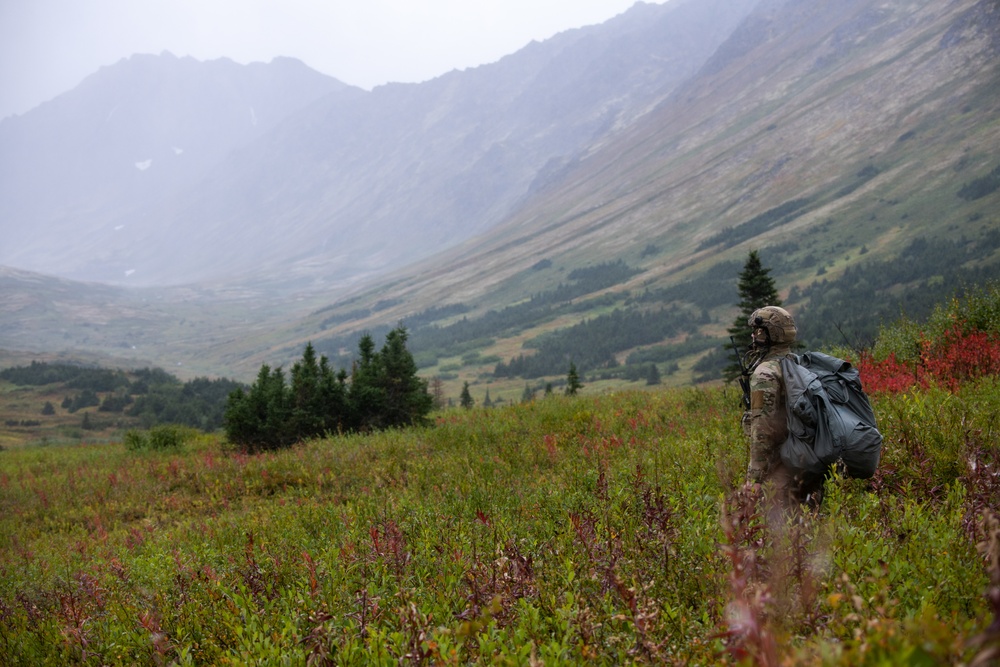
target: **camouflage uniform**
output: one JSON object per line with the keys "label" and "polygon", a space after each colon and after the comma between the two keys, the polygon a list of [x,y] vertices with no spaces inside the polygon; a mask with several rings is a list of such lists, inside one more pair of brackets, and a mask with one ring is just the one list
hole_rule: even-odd
{"label": "camouflage uniform", "polygon": [[747,479],[758,484],[771,479],[784,490],[792,480],[780,458],[780,448],[788,435],[784,383],[779,360],[790,352],[789,345],[772,347],[750,377],[751,407],[743,421],[745,431],[750,440],[750,456]]}
{"label": "camouflage uniform", "polygon": [[803,502],[817,507],[822,498],[823,476],[809,475],[808,477],[797,475],[781,461],[780,450],[788,435],[785,386],[780,364],[782,358],[791,353],[791,344],[795,341],[797,330],[791,315],[780,307],[768,306],[754,312],[748,323],[754,333],[754,341],[766,350],[764,357],[754,369],[749,379],[750,399],[750,410],[744,414],[743,425],[750,442],[750,453],[748,469],[748,480],[755,483],[772,482],[778,494],[778,501],[787,506]]}

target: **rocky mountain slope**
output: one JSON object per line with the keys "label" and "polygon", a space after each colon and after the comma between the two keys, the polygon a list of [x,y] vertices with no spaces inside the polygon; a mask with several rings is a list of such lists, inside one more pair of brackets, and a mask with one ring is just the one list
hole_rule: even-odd
{"label": "rocky mountain slope", "polygon": [[[9,117],[0,122],[0,230],[5,240],[0,249],[0,263],[62,276],[93,277],[80,267],[102,265],[123,236],[147,243],[135,230],[151,210],[174,209],[189,188],[202,181],[232,152],[273,130],[282,119],[327,95],[344,96],[360,92],[288,58],[245,66],[224,59],[205,63],[164,53],[159,56],[137,55],[100,70],[71,91],[23,115]],[[124,280],[126,268],[113,277]]]}
{"label": "rocky mountain slope", "polygon": [[[575,313],[556,319],[540,312],[534,327],[496,331],[486,356],[533,354],[538,341],[610,310],[689,308],[686,331],[672,342],[719,339],[732,318],[736,277],[749,248],[763,249],[789,305],[804,318],[804,330],[815,342],[870,337],[882,318],[898,317],[911,295],[958,289],[963,282],[997,277],[997,191],[988,174],[996,174],[1000,99],[997,94],[1000,7],[975,0],[935,3],[853,1],[839,4],[776,0],[761,3],[698,73],[647,116],[612,141],[600,144],[504,223],[468,245],[399,274],[379,288],[315,315],[312,338],[414,317],[431,307],[464,306],[462,317],[472,318],[564,284],[573,268],[621,259],[636,270],[629,280],[575,299]],[[980,183],[983,196],[961,196],[962,187]],[[635,349],[617,349],[619,362]]]}
{"label": "rocky mountain slope", "polygon": [[[0,158],[11,175],[26,163],[34,168],[0,195],[0,225],[19,234],[0,256],[0,263],[65,277],[144,286],[225,280],[275,278],[301,287],[347,281],[418,259],[486,230],[504,218],[530,190],[594,143],[645,113],[706,61],[753,4],[752,0],[677,0],[661,5],[640,5],[603,25],[569,31],[489,65],[444,76],[423,84],[382,86],[369,93],[338,88],[315,103],[287,113],[269,129],[219,147],[227,150],[198,157],[199,171],[173,175],[172,187],[143,192],[144,184],[92,200],[108,183],[101,163],[125,164],[133,181],[144,181],[190,157],[184,140],[158,128],[194,127],[207,135],[226,134],[183,107],[163,105],[186,78],[204,78],[211,64],[201,64],[201,72],[182,72],[171,59],[138,58],[101,73],[101,80],[119,79],[107,88],[92,82],[72,92],[75,106],[60,98],[46,108],[0,126]],[[114,124],[124,113],[118,98],[120,89],[145,110],[143,132]],[[47,128],[56,126],[69,143],[59,141],[58,159],[39,161],[40,145],[49,141]],[[231,71],[217,81],[220,101],[204,96],[205,104],[231,104],[227,93],[237,75]],[[93,127],[114,127],[114,149],[94,144]],[[246,126],[259,106],[237,97],[235,104]],[[43,180],[37,175],[54,161],[64,167]],[[295,90],[324,93],[331,89],[308,85]],[[269,99],[294,96],[271,90]],[[25,134],[20,126],[30,124],[39,130]],[[150,70],[137,80],[139,64]]]}
{"label": "rocky mountain slope", "polygon": [[[997,276],[1000,251],[999,98],[1000,9],[993,0],[905,1],[848,0],[834,5],[813,0],[760,0],[691,74],[617,109],[605,131],[594,133],[593,114],[574,117],[590,138],[571,154],[563,143],[555,160],[539,147],[558,136],[542,133],[509,140],[511,154],[531,156],[539,170],[508,192],[507,213],[489,208],[502,197],[491,189],[489,174],[464,163],[469,182],[449,192],[450,175],[421,175],[425,180],[372,179],[376,194],[341,176],[329,176],[358,202],[368,196],[387,206],[385,217],[372,216],[370,240],[392,235],[419,245],[390,223],[388,192],[398,188],[418,218],[433,197],[441,197],[443,229],[463,223],[477,234],[426,261],[328,294],[301,291],[299,307],[313,314],[274,320],[241,336],[221,335],[185,358],[224,373],[250,378],[260,362],[286,363],[310,340],[330,355],[350,346],[350,336],[403,321],[411,326],[426,373],[489,383],[497,361],[550,349],[567,358],[579,355],[587,324],[609,323],[609,333],[658,316],[664,333],[608,346],[617,363],[628,365],[633,355],[662,364],[679,359],[685,381],[697,376],[696,362],[720,340],[734,313],[736,275],[749,248],[761,249],[787,302],[814,341],[840,328],[850,337],[878,326],[878,319],[916,310],[919,297]],[[336,255],[352,248],[341,234],[329,238],[338,248],[316,253],[316,243],[296,242],[299,259],[283,266],[261,264],[253,288],[278,280],[315,286],[336,280]],[[435,138],[430,107],[383,147],[382,161],[352,163],[352,179],[385,162],[400,176],[440,162],[437,143],[424,148],[426,160],[400,160],[391,150],[410,133]],[[487,136],[470,155],[500,150],[492,132],[520,108],[510,102],[492,122],[461,130],[467,141]],[[301,129],[286,123],[250,147],[280,155]],[[399,90],[440,100],[445,90],[476,70]],[[475,219],[447,218],[452,197],[473,198],[484,191]],[[303,111],[318,136],[346,123],[326,123],[328,99]],[[255,206],[278,205],[298,180],[289,175],[273,200],[257,199],[252,187],[246,193]],[[298,147],[316,150],[310,165],[321,164],[331,145],[319,142]],[[482,88],[480,106],[495,108],[504,97]],[[245,173],[262,173],[271,162],[247,162]],[[291,214],[282,233],[300,237]],[[252,316],[247,308],[234,306],[232,320]],[[493,67],[509,68],[525,54],[516,54]],[[589,280],[603,266],[610,280]],[[512,380],[508,391],[521,392],[523,380]],[[429,246],[459,240],[429,237]],[[602,64],[618,52],[609,47],[599,60]],[[392,85],[363,99],[394,93]],[[380,257],[356,250],[354,259]],[[425,194],[416,182],[434,185]],[[281,248],[277,232],[268,241]]]}

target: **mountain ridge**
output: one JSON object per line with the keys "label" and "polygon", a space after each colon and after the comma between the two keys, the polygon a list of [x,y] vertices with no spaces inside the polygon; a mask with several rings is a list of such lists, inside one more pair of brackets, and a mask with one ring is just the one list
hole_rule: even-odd
{"label": "mountain ridge", "polygon": [[[870,129],[860,123],[867,118],[862,112],[817,122],[812,119],[821,112],[819,101],[784,112],[796,123],[795,127],[812,128],[811,136],[817,136],[827,143],[817,146],[800,146],[790,154],[773,148],[769,155],[759,148],[761,138],[782,131],[763,115],[762,130],[751,134],[759,144],[744,142],[735,154],[744,158],[733,160],[733,149],[720,150],[719,157],[708,156],[699,172],[679,171],[673,183],[647,179],[647,188],[643,192],[637,185],[638,180],[621,171],[642,162],[626,160],[629,154],[644,151],[654,156],[660,150],[673,151],[689,161],[696,155],[696,135],[690,131],[691,125],[684,125],[686,132],[657,144],[653,134],[672,123],[650,121],[645,135],[642,123],[632,130],[636,135],[632,141],[622,137],[608,150],[618,152],[601,160],[589,156],[577,165],[578,174],[566,177],[567,182],[576,179],[572,186],[575,197],[555,189],[559,197],[552,201],[550,209],[568,211],[561,216],[553,213],[546,231],[536,221],[545,217],[544,202],[527,208],[530,214],[518,216],[477,241],[466,256],[450,253],[436,260],[437,268],[428,263],[423,268],[401,272],[400,279],[368,297],[372,302],[391,292],[402,302],[397,308],[378,313],[384,321],[406,316],[408,310],[420,309],[419,303],[440,305],[465,301],[476,302],[491,290],[502,295],[505,291],[494,288],[498,282],[516,280],[517,274],[530,270],[531,265],[545,258],[558,262],[561,244],[582,244],[586,238],[579,220],[593,220],[589,224],[596,230],[602,226],[614,229],[614,220],[626,217],[638,207],[670,209],[668,205],[655,202],[670,199],[671,193],[696,194],[692,199],[725,201],[715,207],[717,214],[707,213],[705,204],[673,197],[674,209],[683,212],[699,210],[699,217],[718,216],[736,228],[756,212],[802,196],[826,197],[824,204],[807,206],[794,226],[766,232],[772,236],[779,232],[785,236],[822,221],[833,211],[841,214],[871,194],[914,169],[912,158],[895,157],[926,140],[931,147],[940,142],[934,150],[944,150],[944,168],[964,162],[963,171],[975,162],[988,167],[989,152],[984,150],[974,157],[961,155],[971,150],[975,142],[955,148],[939,140],[944,130],[934,127],[935,121],[921,120],[919,112],[911,111],[899,123],[892,119],[871,123]],[[698,266],[699,253],[690,251],[721,230],[722,224],[710,225],[699,224],[698,216],[674,215],[675,232],[690,236],[688,244],[677,243],[679,251],[675,260],[665,262],[661,256],[659,267],[654,266],[632,280],[632,288],[660,280],[656,274],[676,273],[682,278],[686,266]],[[915,50],[910,57],[914,64],[908,76],[919,82],[927,73],[918,66],[935,53],[935,44],[943,44],[951,48],[957,47],[952,38],[942,35],[954,35],[954,29],[948,28],[926,36],[914,35]],[[596,235],[590,244],[591,261],[597,261],[601,250],[607,258],[622,257],[623,238],[620,233]],[[645,224],[625,227],[633,234],[638,234],[631,244],[637,249],[648,243],[663,242],[662,225],[653,216],[647,215]],[[926,90],[916,87],[907,94],[914,109],[920,109],[920,95],[928,97],[923,116],[936,119],[943,106],[934,99],[941,94],[932,86]],[[854,28],[829,28],[830,36],[820,50],[822,55],[837,52],[839,42],[862,26],[871,24],[870,19],[853,21]],[[982,64],[985,74],[979,78],[988,82],[988,72],[995,71],[995,64],[988,61],[990,50],[978,50],[972,44],[971,52],[978,55],[964,67],[951,70],[951,75],[960,71],[973,72]],[[520,242],[524,246],[530,237],[533,252],[525,253],[513,264],[513,256],[500,254],[492,265],[488,259],[489,255],[519,244],[516,234],[524,227],[531,231]],[[863,136],[861,141],[846,141],[854,152],[837,161],[831,172],[831,160],[821,161],[808,157],[823,151],[831,159],[838,154],[837,140],[849,137],[853,132]],[[872,104],[891,71],[878,78],[878,70],[869,68],[873,77],[868,98],[858,98],[857,103]],[[721,163],[738,170],[736,178],[730,170],[714,197],[709,178]],[[968,12],[958,14],[956,25],[964,22],[963,17],[983,10],[983,3],[963,3]],[[858,238],[872,240],[875,247],[881,248],[895,236],[891,228],[884,242],[864,231]],[[945,88],[959,86],[972,96],[978,95],[971,84],[956,77],[956,81],[946,84]],[[990,106],[979,113],[978,118],[988,117],[998,103],[993,95],[983,101]],[[986,126],[982,145],[996,145],[997,135]],[[763,189],[769,183],[776,183],[781,187],[764,191],[771,201],[762,201],[755,188]],[[684,120],[684,109],[667,105],[667,113]],[[723,247],[723,252],[700,251],[701,256],[721,255],[720,259],[734,256]],[[934,9],[925,3],[923,21],[932,24]],[[792,174],[796,159],[809,163],[809,169]],[[864,16],[871,3],[855,3],[857,16]],[[747,117],[741,108],[730,113],[733,123]],[[487,280],[479,269],[484,266],[498,273]],[[610,196],[604,196],[608,189],[602,183],[616,184],[619,189]],[[991,38],[988,32],[981,29],[970,39]],[[872,155],[878,158],[874,162],[902,160],[897,164],[872,165]],[[946,58],[936,65],[941,71],[950,69]],[[711,139],[706,146],[719,141],[719,135],[705,132]],[[714,84],[703,81],[701,90],[711,92]],[[834,59],[815,60],[827,68],[833,64]],[[539,239],[546,232],[554,239],[547,244]],[[557,236],[560,226],[567,230],[564,241]],[[863,179],[857,175],[873,169],[874,175]],[[963,131],[959,122],[956,127],[952,135],[961,136]],[[966,113],[951,114],[963,122],[970,123],[975,121],[961,119]],[[844,72],[842,80],[857,76],[856,72]],[[577,265],[586,260],[586,253],[578,253]],[[760,245],[767,237],[755,236],[753,240]],[[927,137],[922,139],[911,133],[926,132]],[[690,94],[685,87],[674,95]],[[645,239],[640,233],[643,229],[650,233]],[[955,60],[966,57],[956,51]],[[740,79],[736,74],[730,74],[730,80]],[[415,297],[422,289],[425,293],[422,298]],[[957,12],[954,2],[948,11]],[[684,141],[690,150],[683,154]],[[621,189],[621,183],[627,183],[629,189]],[[942,169],[934,168],[931,173],[940,173]],[[499,307],[498,303],[481,307]],[[800,272],[796,279],[804,282]],[[633,249],[631,258],[639,253]],[[898,17],[905,23],[908,17]],[[986,224],[997,224],[994,219]],[[352,325],[344,323],[345,330]]]}
{"label": "mountain ridge", "polygon": [[[996,189],[972,200],[958,195],[964,184],[984,178],[996,165],[998,99],[995,91],[998,7],[984,0],[956,0],[944,4],[858,0],[835,6],[801,0],[770,0],[758,4],[693,74],[613,133],[606,133],[573,156],[543,163],[510,216],[482,233],[428,259],[373,280],[341,281],[326,294],[314,291],[315,257],[301,257],[302,275],[285,275],[286,285],[310,286],[293,292],[302,300],[284,322],[261,324],[242,341],[229,333],[186,353],[248,377],[259,363],[293,360],[308,340],[334,356],[358,332],[409,321],[443,328],[561,292],[575,269],[622,260],[634,271],[630,277],[581,294],[510,326],[498,324],[487,338],[466,340],[461,352],[425,351],[424,373],[449,376],[455,367],[475,385],[491,382],[495,360],[535,353],[535,341],[618,311],[654,313],[679,308],[687,328],[658,343],[613,350],[620,364],[636,352],[662,349],[662,360],[689,343],[677,381],[690,381],[707,348],[730,325],[739,263],[749,248],[761,248],[774,267],[784,300],[803,318],[803,331],[815,331],[818,322],[864,336],[912,294],[957,287],[964,276],[997,275],[991,232],[999,227]],[[245,300],[233,309],[245,314],[275,276],[263,272],[256,280],[228,286]],[[884,286],[865,266],[883,271],[919,257],[920,267]],[[852,312],[847,297],[867,303],[868,312]],[[939,249],[938,258],[913,243],[919,238]],[[953,273],[939,258],[969,271]],[[445,90],[458,76],[434,84]],[[306,143],[322,158],[323,146]],[[866,283],[872,293],[858,297]]]}
{"label": "mountain ridge", "polygon": [[[571,158],[594,140],[652,105],[707,58],[754,0],[676,0],[664,5],[639,5],[601,26],[575,29],[476,69],[447,74],[422,84],[389,84],[370,91],[330,96],[284,120],[272,131],[234,148],[202,181],[190,185],[171,200],[107,215],[106,226],[126,230],[93,248],[87,238],[47,239],[74,249],[61,255],[55,272],[62,276],[145,286],[277,276],[304,276],[295,286],[321,288],[418,258],[486,229],[510,212],[544,168]],[[43,271],[44,249],[35,243],[34,263],[22,267]],[[0,262],[18,265],[2,255]]]}
{"label": "mountain ridge", "polygon": [[241,66],[225,58],[205,63],[164,53],[159,56],[135,55],[96,72],[71,91],[26,114],[0,120],[0,228],[10,241],[1,251],[4,263],[30,269],[68,267],[46,272],[80,279],[69,270],[90,247],[100,249],[103,238],[130,227],[142,206],[161,206],[204,177],[211,167],[231,151],[261,135],[288,114],[328,94],[349,91],[347,86],[292,59],[276,59],[268,64]]}

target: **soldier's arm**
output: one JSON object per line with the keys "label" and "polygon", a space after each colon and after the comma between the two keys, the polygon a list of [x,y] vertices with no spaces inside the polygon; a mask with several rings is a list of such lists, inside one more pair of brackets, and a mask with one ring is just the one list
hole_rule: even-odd
{"label": "soldier's arm", "polygon": [[779,430],[776,426],[776,419],[785,417],[778,414],[781,385],[780,371],[767,365],[761,365],[751,377],[750,387],[751,391],[751,406],[748,423],[750,435],[750,459],[748,469],[748,478],[753,482],[759,483],[766,479],[781,446]]}

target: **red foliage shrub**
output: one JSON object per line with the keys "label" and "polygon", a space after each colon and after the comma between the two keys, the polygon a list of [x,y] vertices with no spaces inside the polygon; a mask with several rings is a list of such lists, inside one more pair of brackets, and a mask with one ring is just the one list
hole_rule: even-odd
{"label": "red foliage shrub", "polygon": [[937,340],[921,337],[919,358],[908,363],[901,362],[893,353],[883,360],[875,360],[870,353],[862,353],[857,365],[865,390],[870,393],[898,393],[916,386],[924,388],[933,384],[955,391],[963,383],[983,376],[1000,374],[1000,340],[996,335],[980,331],[966,331],[961,323],[956,323]]}
{"label": "red foliage shrub", "polygon": [[865,391],[869,393],[900,393],[919,383],[917,379],[916,370],[897,360],[894,353],[882,360],[875,360],[868,351],[862,353],[857,365]]}

